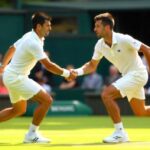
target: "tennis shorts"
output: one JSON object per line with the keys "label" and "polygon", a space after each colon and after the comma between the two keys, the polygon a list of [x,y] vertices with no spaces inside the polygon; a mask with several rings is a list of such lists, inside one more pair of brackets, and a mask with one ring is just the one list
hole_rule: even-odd
{"label": "tennis shorts", "polygon": [[148,80],[148,74],[146,70],[142,70],[144,71],[133,71],[128,73],[116,81],[117,82],[112,83],[112,85],[116,87],[120,92],[122,96],[123,97],[127,96],[127,97],[129,101],[133,98],[135,98],[143,100],[145,99],[145,95],[144,86],[147,82]]}
{"label": "tennis shorts", "polygon": [[9,96],[10,96],[11,103],[15,103],[21,100],[27,100],[31,98],[35,95],[41,90],[44,90],[40,85],[31,79],[24,75],[19,75],[10,71],[8,71],[8,70],[4,72],[3,77],[3,81],[9,92]]}

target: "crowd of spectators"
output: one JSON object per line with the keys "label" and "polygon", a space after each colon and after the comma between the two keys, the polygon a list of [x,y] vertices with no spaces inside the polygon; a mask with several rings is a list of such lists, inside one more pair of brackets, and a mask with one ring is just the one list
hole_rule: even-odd
{"label": "crowd of spectators", "polygon": [[[8,91],[3,82],[2,77],[0,74],[0,95],[8,95]],[[2,62],[3,56],[0,52],[0,64]]]}
{"label": "crowd of spectators", "polygon": [[[113,82],[120,78],[121,75],[117,69],[112,65],[110,65],[109,70],[109,74],[105,77],[103,77],[100,73],[96,72],[94,72],[85,76],[82,77],[83,79],[79,81],[78,78],[76,80],[69,82],[63,78],[60,84],[58,85],[55,84],[54,75],[46,70],[40,63],[36,63],[38,64],[34,67],[31,77],[32,78],[36,81],[50,94],[52,93],[54,87],[61,90],[71,89],[80,88],[86,90],[101,91],[104,87],[109,85]],[[142,58],[143,62],[147,68],[147,69],[149,73],[149,79],[146,85],[145,86],[145,91],[147,95],[150,95],[150,74],[149,69],[145,60],[143,56]],[[8,93],[8,91],[3,82],[2,77],[1,75],[0,77],[0,95],[7,95]],[[74,69],[74,65],[70,64],[66,66],[66,69]],[[3,56],[1,53],[0,56],[0,64],[2,61]],[[46,53],[48,57],[50,57],[50,53],[47,51]]]}

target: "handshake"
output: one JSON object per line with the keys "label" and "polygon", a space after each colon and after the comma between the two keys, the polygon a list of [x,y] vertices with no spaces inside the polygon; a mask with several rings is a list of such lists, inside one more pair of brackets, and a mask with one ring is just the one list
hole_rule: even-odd
{"label": "handshake", "polygon": [[63,70],[63,74],[61,76],[65,77],[66,80],[69,81],[75,80],[77,77],[78,76],[80,76],[84,74],[84,72],[82,68],[77,68],[79,69],[71,69],[69,70],[65,69]]}
{"label": "handshake", "polygon": [[76,79],[78,75],[78,73],[73,69],[69,70],[70,72],[70,73],[69,77],[65,78],[67,81],[71,81]]}

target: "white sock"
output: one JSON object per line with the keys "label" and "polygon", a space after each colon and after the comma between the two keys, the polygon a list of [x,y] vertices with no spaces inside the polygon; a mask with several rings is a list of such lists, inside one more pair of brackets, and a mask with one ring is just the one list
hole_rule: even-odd
{"label": "white sock", "polygon": [[123,123],[121,122],[119,123],[114,124],[114,126],[116,130],[116,131],[120,132],[124,132],[124,130]]}
{"label": "white sock", "polygon": [[38,129],[40,127],[33,124],[31,124],[29,128],[29,132],[27,133],[31,134],[35,133]]}

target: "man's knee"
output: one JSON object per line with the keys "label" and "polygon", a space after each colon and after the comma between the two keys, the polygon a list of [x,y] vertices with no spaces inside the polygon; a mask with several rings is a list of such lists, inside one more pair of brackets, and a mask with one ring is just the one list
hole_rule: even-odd
{"label": "man's knee", "polygon": [[47,99],[47,103],[50,107],[53,101],[53,98],[51,97],[49,97],[48,101]]}
{"label": "man's knee", "polygon": [[103,101],[104,100],[107,99],[108,95],[107,91],[105,90],[104,89],[101,93],[101,97]]}
{"label": "man's knee", "polygon": [[38,102],[40,102],[38,103],[46,106],[44,107],[48,107],[51,106],[51,105],[53,101],[52,97],[44,91],[41,90],[38,94],[33,97],[33,99],[34,99]]}
{"label": "man's knee", "polygon": [[109,93],[107,89],[106,89],[102,91],[101,96],[103,102],[106,103],[110,101],[108,100],[112,100],[108,97],[110,97]]}
{"label": "man's knee", "polygon": [[13,113],[17,116],[18,116],[22,115],[26,113],[26,108],[18,108],[20,109],[16,108],[18,109],[14,108],[13,109]]}
{"label": "man's knee", "polygon": [[118,98],[121,98],[122,97],[119,90],[114,87],[114,86],[111,85],[107,87],[102,91],[101,96],[103,100],[103,101],[114,100]]}
{"label": "man's knee", "polygon": [[43,104],[47,107],[50,107],[52,105],[53,99],[51,96],[49,96],[43,100]]}

